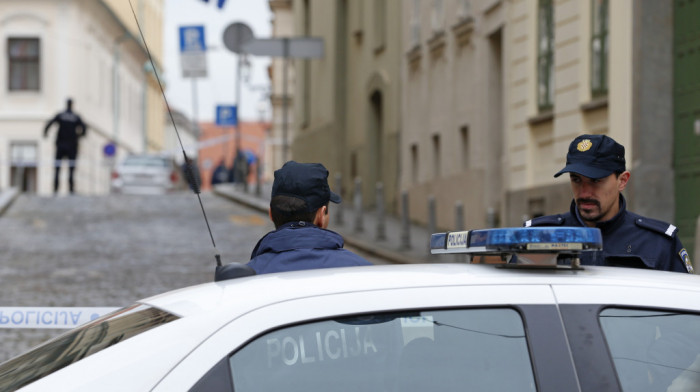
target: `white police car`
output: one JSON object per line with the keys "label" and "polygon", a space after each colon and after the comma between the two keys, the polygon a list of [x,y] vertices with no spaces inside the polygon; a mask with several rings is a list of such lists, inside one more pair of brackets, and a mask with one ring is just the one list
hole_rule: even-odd
{"label": "white police car", "polygon": [[592,229],[536,229],[504,229],[433,235],[432,245],[438,253],[465,251],[525,262],[526,266],[471,264],[394,265],[302,271],[237,278],[200,285],[150,298],[72,330],[0,366],[0,390],[45,391],[482,391],[685,391],[700,390],[700,277],[678,273],[605,267],[579,267],[575,261],[578,252],[600,247],[599,232]]}

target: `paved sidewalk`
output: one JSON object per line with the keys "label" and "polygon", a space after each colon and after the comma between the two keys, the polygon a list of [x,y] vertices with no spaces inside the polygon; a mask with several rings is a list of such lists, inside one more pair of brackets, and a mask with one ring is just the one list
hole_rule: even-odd
{"label": "paved sidewalk", "polygon": [[[385,220],[385,228],[386,240],[376,240],[378,216],[373,212],[363,212],[363,229],[360,233],[355,229],[357,215],[348,199],[343,201],[340,206],[332,204],[330,210],[331,218],[329,229],[340,233],[345,240],[346,244],[393,263],[416,263],[447,262],[448,260],[429,254],[428,244],[430,234],[425,227],[414,224],[410,225],[409,250],[402,245],[401,234],[401,222],[399,218],[386,215]],[[215,185],[213,193],[262,212],[267,213],[269,206],[271,184],[264,184],[260,190],[260,196],[256,196],[256,187],[252,185],[246,193],[241,187],[231,184]],[[339,222],[338,209],[342,207],[342,216]]]}
{"label": "paved sidewalk", "polygon": [[2,215],[10,206],[19,195],[20,193],[18,188],[13,187],[0,190],[0,215]]}

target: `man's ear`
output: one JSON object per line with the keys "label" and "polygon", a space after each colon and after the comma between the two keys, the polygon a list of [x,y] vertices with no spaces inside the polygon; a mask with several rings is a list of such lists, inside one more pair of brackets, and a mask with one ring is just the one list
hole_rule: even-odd
{"label": "man's ear", "polygon": [[631,174],[629,171],[623,171],[618,178],[618,189],[620,192],[624,190],[630,178]]}
{"label": "man's ear", "polygon": [[268,215],[270,219],[270,220],[274,222],[272,218],[271,208],[268,208]]}
{"label": "man's ear", "polygon": [[316,212],[314,218],[313,224],[319,227],[323,227],[325,215],[326,215],[327,207],[325,206],[321,206]]}

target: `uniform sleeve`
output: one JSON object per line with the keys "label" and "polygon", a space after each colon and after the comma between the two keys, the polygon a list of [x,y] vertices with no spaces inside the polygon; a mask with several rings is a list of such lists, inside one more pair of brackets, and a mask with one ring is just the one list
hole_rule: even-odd
{"label": "uniform sleeve", "polygon": [[680,240],[677,235],[672,239],[674,240],[673,251],[669,267],[670,271],[693,273],[693,265],[689,253],[686,248],[684,248]]}
{"label": "uniform sleeve", "polygon": [[78,116],[78,125],[81,129],[81,134],[80,132],[79,136],[82,137],[86,136],[87,131],[87,127],[85,123],[82,121],[81,117]]}
{"label": "uniform sleeve", "polygon": [[48,133],[49,129],[53,123],[57,122],[58,120],[58,115],[56,115],[56,116],[47,122],[44,131],[44,138]]}

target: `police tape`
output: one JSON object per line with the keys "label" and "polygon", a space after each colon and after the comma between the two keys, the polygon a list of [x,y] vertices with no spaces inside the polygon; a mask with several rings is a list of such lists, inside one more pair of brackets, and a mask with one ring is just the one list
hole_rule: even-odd
{"label": "police tape", "polygon": [[112,307],[0,307],[0,329],[70,329],[96,319],[120,308]]}

